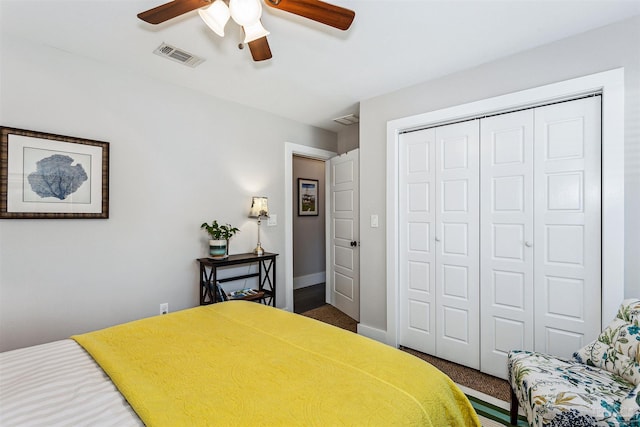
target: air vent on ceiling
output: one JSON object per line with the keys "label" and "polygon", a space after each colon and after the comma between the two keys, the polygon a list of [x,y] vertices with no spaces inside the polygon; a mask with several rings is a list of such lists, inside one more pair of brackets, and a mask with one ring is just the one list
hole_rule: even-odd
{"label": "air vent on ceiling", "polygon": [[204,59],[191,54],[185,51],[164,43],[162,43],[153,53],[158,55],[172,60],[183,64],[193,68],[204,62]]}
{"label": "air vent on ceiling", "polygon": [[349,115],[344,116],[333,119],[336,122],[345,125],[351,125],[357,123],[359,123],[359,117],[353,114],[349,114]]}

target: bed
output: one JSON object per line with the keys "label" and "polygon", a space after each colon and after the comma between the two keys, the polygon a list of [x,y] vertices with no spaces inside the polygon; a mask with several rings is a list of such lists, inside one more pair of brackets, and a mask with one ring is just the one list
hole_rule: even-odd
{"label": "bed", "polygon": [[305,425],[312,426],[361,425],[481,426],[468,399],[449,378],[432,366],[414,356],[364,337],[296,314],[247,301],[230,301],[139,320],[59,341],[0,354],[0,425],[58,425],[169,426],[239,425],[274,426]]}

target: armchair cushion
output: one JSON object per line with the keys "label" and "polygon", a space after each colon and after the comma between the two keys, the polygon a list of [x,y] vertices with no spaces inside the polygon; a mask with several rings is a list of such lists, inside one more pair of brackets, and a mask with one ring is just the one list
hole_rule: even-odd
{"label": "armchair cushion", "polygon": [[523,408],[530,424],[537,427],[584,426],[640,426],[640,412],[634,409],[630,400],[622,413],[621,403],[632,395],[634,388],[633,384],[608,371],[574,361],[566,360],[540,353],[515,350],[509,353],[509,381],[517,400]]}
{"label": "armchair cushion", "polygon": [[575,360],[593,367],[599,367],[618,375],[635,385],[640,384],[640,364],[637,363],[635,358],[629,357],[621,353],[614,347],[603,343],[599,341],[594,341],[574,354]]}
{"label": "armchair cushion", "polygon": [[621,376],[635,385],[640,384],[640,367],[638,363],[638,347],[640,343],[640,299],[628,299],[623,301],[614,319],[601,333],[595,340],[573,354],[574,359],[581,363],[601,368]]}

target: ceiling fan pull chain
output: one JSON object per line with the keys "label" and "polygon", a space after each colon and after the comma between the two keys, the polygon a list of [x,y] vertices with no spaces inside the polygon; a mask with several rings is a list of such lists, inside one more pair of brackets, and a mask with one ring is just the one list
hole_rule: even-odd
{"label": "ceiling fan pull chain", "polygon": [[[239,37],[240,40],[244,40],[244,31],[242,27],[238,27],[238,31]],[[245,43],[242,41],[238,43],[238,48],[239,50],[243,50],[245,46]]]}

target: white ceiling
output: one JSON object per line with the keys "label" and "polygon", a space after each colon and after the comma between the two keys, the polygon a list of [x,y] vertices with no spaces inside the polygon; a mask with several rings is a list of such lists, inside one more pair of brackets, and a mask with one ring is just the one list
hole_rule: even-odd
{"label": "white ceiling", "polygon": [[[231,20],[227,25],[225,39],[220,38],[207,28],[195,11],[154,27],[136,18],[137,13],[162,4],[165,0],[0,0],[0,31],[90,58],[110,66],[152,77],[263,110],[304,123],[335,131],[343,129],[333,118],[358,112],[359,101],[458,71],[640,14],[640,0],[620,1],[616,0],[574,1],[552,0],[523,1],[449,0],[434,1],[376,0],[333,0],[332,3],[355,10],[356,15],[352,28],[344,32],[265,6],[262,21],[271,34],[268,38],[274,59],[259,63],[253,62],[248,49],[238,50],[242,30]],[[162,41],[204,58],[206,62],[193,69],[152,54]]]}

